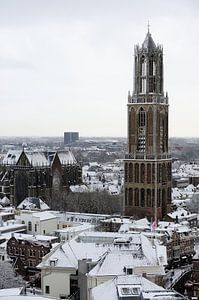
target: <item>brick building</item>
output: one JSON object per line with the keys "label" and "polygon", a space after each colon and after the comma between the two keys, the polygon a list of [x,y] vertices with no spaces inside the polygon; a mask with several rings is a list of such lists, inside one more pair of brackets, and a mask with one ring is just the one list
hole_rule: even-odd
{"label": "brick building", "polygon": [[42,261],[42,257],[43,257],[48,253],[49,253],[52,246],[50,242],[44,241],[40,241],[35,238],[36,239],[26,239],[22,237],[18,236],[18,238],[17,238],[13,236],[8,240],[7,245],[7,253],[13,261],[15,270],[21,275],[25,277],[28,281],[29,276],[32,276],[39,272],[37,268],[36,270],[36,266]]}
{"label": "brick building", "polygon": [[134,77],[134,90],[132,96],[129,91],[128,102],[128,153],[125,158],[125,181],[124,186],[125,192],[124,213],[129,216],[133,215],[141,218],[146,216],[150,219],[153,217],[161,219],[167,214],[170,208],[171,196],[171,159],[168,150],[168,96],[164,94],[163,83],[163,47],[155,44],[149,31],[141,47],[138,44],[135,48]]}

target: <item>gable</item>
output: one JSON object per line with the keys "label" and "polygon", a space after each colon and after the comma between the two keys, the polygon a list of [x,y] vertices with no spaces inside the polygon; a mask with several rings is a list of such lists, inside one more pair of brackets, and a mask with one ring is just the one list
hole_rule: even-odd
{"label": "gable", "polygon": [[20,156],[16,164],[16,165],[23,166],[31,166],[31,165],[24,151],[23,151]]}

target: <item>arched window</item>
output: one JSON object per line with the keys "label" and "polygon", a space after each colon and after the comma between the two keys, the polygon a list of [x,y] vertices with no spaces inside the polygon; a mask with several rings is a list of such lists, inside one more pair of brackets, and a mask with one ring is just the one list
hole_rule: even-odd
{"label": "arched window", "polygon": [[163,183],[166,182],[166,174],[167,176],[166,167],[164,163],[162,166],[162,179]]}
{"label": "arched window", "polygon": [[152,183],[156,182],[155,181],[156,176],[155,171],[155,163],[153,163],[152,166]]}
{"label": "arched window", "polygon": [[147,183],[150,184],[151,182],[151,165],[149,162],[147,165]]}
{"label": "arched window", "polygon": [[156,72],[156,66],[155,61],[153,55],[152,55],[149,60],[149,76],[155,76]]}
{"label": "arched window", "polygon": [[145,113],[145,112],[143,108],[140,108],[139,115],[139,127],[144,127],[146,123],[146,121],[145,118],[146,120]]}
{"label": "arched window", "polygon": [[141,202],[140,200],[141,204],[141,207],[144,207],[145,205],[145,189],[141,189],[141,196],[140,194]]}
{"label": "arched window", "polygon": [[135,183],[139,183],[139,165],[137,162],[135,165]]}
{"label": "arched window", "polygon": [[167,202],[170,203],[171,203],[171,189],[169,186],[167,189]]}
{"label": "arched window", "polygon": [[166,193],[164,188],[162,191],[162,202],[164,206],[166,202]]}
{"label": "arched window", "polygon": [[125,206],[129,205],[128,204],[128,189],[126,187],[125,192]]}
{"label": "arched window", "polygon": [[149,189],[147,189],[147,207],[151,207],[151,190]]}
{"label": "arched window", "polygon": [[159,70],[160,84],[160,88],[159,92],[161,93],[163,90],[163,60],[162,56],[160,56],[159,61]]}
{"label": "arched window", "polygon": [[155,191],[156,190],[152,189],[152,207],[155,207]]}
{"label": "arched window", "polygon": [[125,182],[129,181],[128,180],[128,163],[125,163]]}
{"label": "arched window", "polygon": [[132,182],[133,180],[133,165],[131,162],[129,165],[129,182]]}
{"label": "arched window", "polygon": [[32,222],[30,220],[28,223],[28,231],[32,231]]}
{"label": "arched window", "polygon": [[142,56],[141,63],[141,76],[146,76],[146,60],[144,56]]}
{"label": "arched window", "polygon": [[143,162],[141,165],[141,183],[144,183],[145,181],[145,165]]}
{"label": "arched window", "polygon": [[139,206],[139,190],[137,187],[135,190],[135,206]]}
{"label": "arched window", "polygon": [[161,194],[161,190],[159,189],[158,188],[157,195],[157,207],[161,207],[161,196],[160,198]]}
{"label": "arched window", "polygon": [[129,206],[132,206],[133,204],[133,192],[132,188],[129,188]]}

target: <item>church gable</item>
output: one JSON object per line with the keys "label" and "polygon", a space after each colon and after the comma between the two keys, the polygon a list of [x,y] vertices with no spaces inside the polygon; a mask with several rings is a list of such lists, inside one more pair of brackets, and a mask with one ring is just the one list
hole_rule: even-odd
{"label": "church gable", "polygon": [[28,159],[28,158],[25,153],[24,151],[23,151],[20,156],[16,164],[16,165],[23,166],[30,166],[31,165],[29,160]]}

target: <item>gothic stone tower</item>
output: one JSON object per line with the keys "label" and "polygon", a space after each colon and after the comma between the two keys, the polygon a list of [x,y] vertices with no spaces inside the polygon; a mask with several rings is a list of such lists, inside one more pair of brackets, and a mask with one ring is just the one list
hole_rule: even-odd
{"label": "gothic stone tower", "polygon": [[125,167],[125,197],[124,201],[125,215],[134,216],[140,218],[146,216],[150,219],[155,217],[155,220],[163,218],[169,210],[171,199],[171,159],[168,150],[168,95],[164,96],[163,83],[163,47],[155,44],[149,31],[141,47],[137,45],[134,51],[135,56],[134,69],[134,90],[132,96],[129,92],[128,101],[128,153],[124,161]]}

